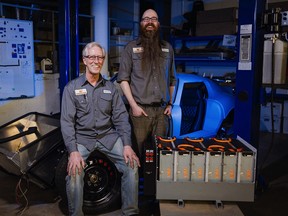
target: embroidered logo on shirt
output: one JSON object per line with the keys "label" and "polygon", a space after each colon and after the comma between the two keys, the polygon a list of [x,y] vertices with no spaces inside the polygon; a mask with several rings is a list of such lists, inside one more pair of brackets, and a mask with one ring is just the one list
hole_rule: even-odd
{"label": "embroidered logo on shirt", "polygon": [[133,53],[142,53],[144,51],[143,47],[134,47],[133,49]]}
{"label": "embroidered logo on shirt", "polygon": [[87,90],[85,89],[76,89],[75,91],[75,95],[87,95]]}
{"label": "embroidered logo on shirt", "polygon": [[107,94],[111,94],[111,91],[109,90],[105,90],[104,88],[103,93]]}
{"label": "embroidered logo on shirt", "polygon": [[169,53],[169,49],[165,48],[162,48],[162,51],[165,52]]}

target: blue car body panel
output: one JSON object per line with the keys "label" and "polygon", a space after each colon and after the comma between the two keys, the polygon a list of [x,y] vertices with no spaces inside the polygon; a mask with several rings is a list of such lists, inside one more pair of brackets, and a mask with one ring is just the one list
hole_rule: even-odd
{"label": "blue car body panel", "polygon": [[[234,95],[222,86],[221,86],[213,80],[207,78],[192,74],[183,74],[179,73],[177,76],[178,81],[177,83],[173,105],[171,123],[171,135],[177,138],[183,138],[187,137],[194,138],[198,138],[203,137],[203,138],[216,136],[220,128],[223,121],[234,108],[235,104],[235,100]],[[202,126],[196,130],[186,133],[182,133],[181,131],[183,127],[183,110],[183,97],[188,97],[184,100],[189,102],[191,96],[188,94],[184,95],[183,94],[185,86],[194,84],[197,83],[203,87],[201,88],[205,88],[205,96],[203,96],[202,103],[205,105],[195,114],[197,118],[198,112],[203,112]]]}

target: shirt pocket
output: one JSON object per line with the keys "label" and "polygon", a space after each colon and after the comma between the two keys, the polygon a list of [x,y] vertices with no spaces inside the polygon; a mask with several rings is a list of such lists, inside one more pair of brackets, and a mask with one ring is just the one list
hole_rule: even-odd
{"label": "shirt pocket", "polygon": [[141,53],[134,53],[132,54],[133,64],[133,68],[134,66],[133,70],[136,71],[142,71],[142,64],[143,54]]}
{"label": "shirt pocket", "polygon": [[106,113],[110,113],[112,109],[112,95],[110,92],[109,94],[107,93],[105,94],[101,94],[99,100],[99,104],[98,102],[100,110]]}
{"label": "shirt pocket", "polygon": [[169,52],[163,52],[163,50],[160,54],[160,56],[165,62],[169,62],[171,60],[171,56],[170,56]]}
{"label": "shirt pocket", "polygon": [[86,97],[88,96],[80,95],[76,97],[76,114],[78,118],[80,118],[88,114],[90,110],[88,101]]}
{"label": "shirt pocket", "polygon": [[163,50],[160,54],[160,58],[161,60],[159,64],[160,68],[162,68],[165,70],[159,70],[161,71],[165,71],[169,70],[169,69],[171,62],[171,57],[169,53],[170,52],[163,52]]}

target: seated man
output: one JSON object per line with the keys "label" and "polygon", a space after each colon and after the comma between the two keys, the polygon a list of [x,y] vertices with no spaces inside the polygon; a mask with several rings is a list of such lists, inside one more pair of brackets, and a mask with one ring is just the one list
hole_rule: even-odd
{"label": "seated man", "polygon": [[125,106],[115,86],[109,81],[103,79],[100,73],[105,57],[105,51],[102,46],[95,42],[91,42],[85,46],[82,52],[83,61],[86,67],[85,73],[67,84],[64,89],[62,101],[61,116],[61,128],[64,141],[69,154],[67,170],[68,174],[66,178],[66,186],[68,202],[69,214],[77,216],[83,215],[82,209],[83,201],[84,170],[86,160],[91,152],[96,149],[105,154],[111,160],[122,174],[121,180],[122,210],[122,215],[135,215],[139,213],[138,204],[138,166],[140,166],[139,160],[131,147],[131,127],[129,123],[128,116]]}

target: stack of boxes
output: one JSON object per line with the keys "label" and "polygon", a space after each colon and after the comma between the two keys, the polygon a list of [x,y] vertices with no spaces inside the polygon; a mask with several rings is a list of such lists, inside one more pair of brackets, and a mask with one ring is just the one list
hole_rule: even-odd
{"label": "stack of boxes", "polygon": [[265,105],[261,105],[260,126],[260,131],[268,132],[272,132],[272,113],[271,106],[273,106],[273,118],[274,133],[281,133],[288,134],[288,100],[286,100],[282,102],[284,103],[276,102],[272,103],[268,103]]}
{"label": "stack of boxes", "polygon": [[238,8],[232,7],[230,8],[217,9],[213,10],[201,11],[197,12],[196,27],[196,36],[211,36],[216,35],[235,34],[237,33],[238,23]]}
{"label": "stack of boxes", "polygon": [[[261,105],[260,124],[260,131],[270,132],[279,133],[281,132],[281,123],[282,109],[282,105],[283,104],[274,102],[273,105],[270,102],[265,105]],[[271,112],[273,111],[273,120],[274,131],[272,131],[272,117]],[[271,106],[273,106],[273,110],[272,110],[271,111]]]}

